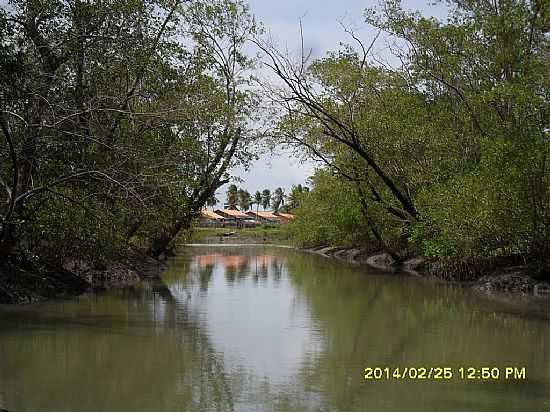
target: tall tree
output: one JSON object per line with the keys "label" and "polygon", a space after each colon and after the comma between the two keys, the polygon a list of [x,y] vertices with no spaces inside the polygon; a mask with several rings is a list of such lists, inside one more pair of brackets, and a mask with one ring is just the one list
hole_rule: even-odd
{"label": "tall tree", "polygon": [[[24,239],[27,245],[35,245],[36,238],[41,236],[46,244],[51,236],[57,236],[63,229],[57,225],[83,214],[88,219],[110,219],[102,209],[109,209],[120,198],[140,202],[137,190],[139,180],[132,169],[136,159],[141,159],[135,140],[140,139],[135,131],[143,127],[142,118],[136,117],[133,124],[125,122],[135,106],[139,106],[141,96],[151,91],[151,79],[160,67],[167,67],[161,49],[168,46],[168,37],[174,28],[174,14],[180,2],[165,5],[157,2],[145,4],[134,3],[114,11],[112,2],[97,3],[56,1],[48,2],[31,2],[15,0],[0,12],[0,30],[5,30],[2,44],[19,51],[1,59],[3,66],[0,125],[9,155],[5,157],[3,152],[0,173],[11,178],[1,180],[10,182],[5,208],[0,217],[0,255],[9,255]],[[75,234],[80,230],[78,224],[72,224],[71,228]],[[56,221],[49,217],[55,210],[58,216]]]}
{"label": "tall tree", "polygon": [[272,208],[276,213],[285,203],[285,196],[284,191],[281,187],[277,187],[279,188],[276,188],[271,198],[271,202]]}
{"label": "tall tree", "polygon": [[231,184],[228,188],[226,194],[226,204],[229,209],[236,209],[239,201],[239,197],[238,190],[237,186],[235,184]]}
{"label": "tall tree", "polygon": [[[251,158],[248,148],[254,136],[247,127],[255,94],[246,85],[245,72],[253,63],[242,51],[243,45],[257,27],[245,4],[239,1],[213,0],[121,3],[116,1],[96,2],[68,1],[34,2],[14,0],[0,11],[0,136],[5,143],[5,149],[0,150],[0,204],[0,256],[10,255],[22,247],[33,248],[33,254],[52,253],[61,260],[67,252],[78,256],[78,248],[90,253],[123,252],[135,235],[148,242],[150,254],[158,256],[193,219],[219,187],[228,181],[228,172],[232,166],[246,164]],[[91,249],[89,242],[99,245]]]}
{"label": "tall tree", "polygon": [[248,191],[241,188],[237,191],[239,209],[242,211],[246,211],[249,210],[252,200],[250,193]]}
{"label": "tall tree", "polygon": [[288,201],[287,205],[289,209],[293,209],[299,207],[301,199],[304,193],[308,192],[308,188],[303,186],[300,184],[296,185],[292,185],[291,192],[288,197]]}
{"label": "tall tree", "polygon": [[[298,65],[266,43],[258,42],[267,54],[267,64],[283,82],[284,88],[270,87],[267,95],[276,106],[287,111],[279,119],[276,132],[278,141],[295,145],[302,152],[324,163],[331,174],[350,183],[342,186],[343,190],[356,190],[351,200],[358,202],[365,221],[375,239],[390,243],[418,247],[429,256],[475,256],[524,255],[526,259],[536,259],[541,268],[550,247],[549,215],[550,185],[548,123],[549,49],[549,7],[543,1],[449,1],[449,18],[442,21],[403,9],[399,0],[385,0],[378,9],[365,12],[368,23],[398,39],[394,50],[401,65],[396,69],[380,64],[370,52],[374,39],[365,45],[349,29],[350,38],[358,47],[345,46],[323,58],[310,61],[306,50]],[[309,198],[322,205],[322,193]],[[320,174],[324,183],[333,181]],[[319,233],[328,228],[322,224]]]}
{"label": "tall tree", "polygon": [[257,215],[259,208],[259,207],[262,202],[262,194],[260,191],[256,191],[254,195],[254,203],[256,206],[256,215]]}
{"label": "tall tree", "polygon": [[151,243],[150,252],[153,256],[157,256],[168,247],[182,229],[188,229],[207,199],[220,187],[229,181],[227,172],[230,168],[239,164],[246,164],[251,158],[248,150],[255,135],[249,131],[247,119],[251,118],[255,97],[251,88],[247,86],[246,71],[253,66],[253,61],[247,57],[243,50],[245,43],[257,30],[256,22],[249,12],[248,6],[240,0],[205,0],[191,3],[181,9],[181,17],[188,23],[189,28],[186,32],[196,44],[195,53],[201,57],[205,67],[210,67],[210,75],[220,90],[218,107],[202,115],[210,116],[210,122],[203,124],[197,131],[196,124],[186,122],[182,130],[194,132],[196,136],[195,142],[200,148],[202,163],[189,186],[182,191],[189,206],[177,213],[170,224],[162,228],[154,237]]}
{"label": "tall tree", "polygon": [[262,205],[264,211],[270,206],[271,202],[271,193],[269,189],[264,189],[262,192],[262,201],[261,205]]}

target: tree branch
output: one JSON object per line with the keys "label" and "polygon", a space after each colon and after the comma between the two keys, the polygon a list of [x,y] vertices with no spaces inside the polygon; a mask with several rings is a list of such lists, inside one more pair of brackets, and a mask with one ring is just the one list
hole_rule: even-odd
{"label": "tree branch", "polygon": [[15,196],[16,198],[17,193],[16,192],[19,178],[18,171],[18,161],[13,142],[7,123],[5,121],[4,116],[0,115],[0,127],[2,130],[5,137],[6,142],[8,146],[10,156],[12,163],[12,174],[13,176],[11,193],[9,197],[9,202],[8,207],[2,218],[2,222],[9,220],[13,212],[16,201]]}

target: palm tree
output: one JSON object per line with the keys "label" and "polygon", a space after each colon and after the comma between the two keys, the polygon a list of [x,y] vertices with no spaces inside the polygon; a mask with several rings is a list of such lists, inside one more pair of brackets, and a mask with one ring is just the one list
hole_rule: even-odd
{"label": "palm tree", "polygon": [[279,188],[275,189],[274,193],[272,197],[272,208],[274,212],[277,212],[282,205],[284,205],[285,201],[285,196],[284,191],[281,187],[277,187]]}
{"label": "palm tree", "polygon": [[237,188],[235,184],[231,184],[228,188],[226,196],[227,202],[226,201],[227,208],[232,209],[236,209],[236,208],[238,201],[238,192]]}
{"label": "palm tree", "polygon": [[246,207],[245,205],[245,210],[247,210],[251,209],[251,205],[253,204],[253,199],[251,194],[246,190],[245,191],[245,201]]}
{"label": "palm tree", "polygon": [[263,208],[264,212],[270,205],[271,197],[271,193],[269,189],[264,189],[262,192],[262,199],[261,204]]}
{"label": "palm tree", "polygon": [[251,196],[249,192],[241,188],[242,189],[239,189],[237,193],[239,209],[242,211],[247,211],[250,207],[252,200]]}
{"label": "palm tree", "polygon": [[256,205],[256,219],[258,219],[258,211],[259,207],[262,202],[262,194],[260,191],[256,191],[254,195],[254,202]]}
{"label": "palm tree", "polygon": [[291,210],[296,208],[300,206],[301,199],[303,198],[304,194],[309,192],[309,188],[300,184],[296,185],[293,185],[291,191],[291,192],[288,197],[288,202],[286,206]]}

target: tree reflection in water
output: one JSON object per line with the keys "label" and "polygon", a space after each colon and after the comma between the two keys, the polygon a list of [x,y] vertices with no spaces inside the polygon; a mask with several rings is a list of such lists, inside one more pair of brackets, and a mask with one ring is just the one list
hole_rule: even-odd
{"label": "tree reflection in water", "polygon": [[4,336],[17,335],[18,339],[2,339],[0,346],[0,406],[13,411],[84,411],[235,411],[233,389],[244,377],[233,374],[230,380],[226,373],[222,354],[215,352],[193,313],[186,308],[187,302],[174,297],[166,285],[159,281],[151,281],[136,287],[101,296],[84,297],[75,302],[67,302],[55,305],[45,305],[42,311],[12,311],[8,320],[2,315],[1,330]]}
{"label": "tree reflection in water", "polygon": [[191,259],[190,270],[188,278],[189,282],[194,282],[196,275],[199,274],[198,278],[201,280],[201,290],[206,291],[215,269],[223,271],[227,284],[231,286],[236,282],[244,281],[250,276],[255,281],[261,280],[266,281],[271,270],[272,277],[275,282],[280,282],[283,269],[286,259],[284,256],[278,256],[271,254],[250,254],[234,253],[239,251],[232,247],[229,254],[217,253],[207,253],[194,255]]}
{"label": "tree reflection in water", "polygon": [[[149,282],[132,289],[85,297],[78,300],[16,309],[0,308],[0,406],[13,411],[193,411],[346,412],[373,411],[480,410],[472,405],[481,405],[483,411],[547,410],[550,398],[550,342],[549,307],[538,301],[534,308],[486,299],[464,289],[399,276],[370,273],[334,261],[289,250],[258,247],[205,247],[185,250],[162,276],[163,282]],[[529,378],[527,382],[473,382],[363,381],[363,368],[370,366],[526,366]]]}

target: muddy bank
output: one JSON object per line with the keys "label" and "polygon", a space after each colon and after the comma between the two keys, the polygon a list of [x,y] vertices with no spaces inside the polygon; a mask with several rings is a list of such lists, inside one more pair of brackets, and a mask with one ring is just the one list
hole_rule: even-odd
{"label": "muddy bank", "polygon": [[343,261],[357,265],[367,265],[378,270],[393,273],[406,273],[415,276],[449,282],[457,282],[481,292],[490,294],[499,293],[506,293],[550,297],[550,282],[541,280],[532,276],[532,269],[527,265],[519,265],[509,266],[505,264],[486,267],[466,278],[459,276],[442,276],[441,263],[418,256],[410,258],[399,265],[386,253],[359,247],[344,247],[322,246],[303,249],[304,251]]}
{"label": "muddy bank", "polygon": [[0,304],[20,304],[38,302],[46,299],[70,297],[83,293],[90,288],[90,285],[85,279],[70,271],[49,264],[11,259],[0,263]]}
{"label": "muddy bank", "polygon": [[306,248],[301,250],[310,253],[314,253],[323,256],[333,258],[356,265],[367,265],[379,270],[390,272],[394,272],[403,271],[403,267],[399,267],[395,265],[393,260],[388,254],[360,247],[347,247],[321,246],[320,247]]}
{"label": "muddy bank", "polygon": [[104,265],[91,265],[84,261],[75,259],[60,267],[46,262],[17,259],[11,259],[0,264],[0,304],[27,304],[52,299],[60,299],[74,297],[91,290],[105,290],[111,288],[132,286],[143,279],[156,279],[165,268],[165,264],[140,254],[131,257],[117,260]]}

